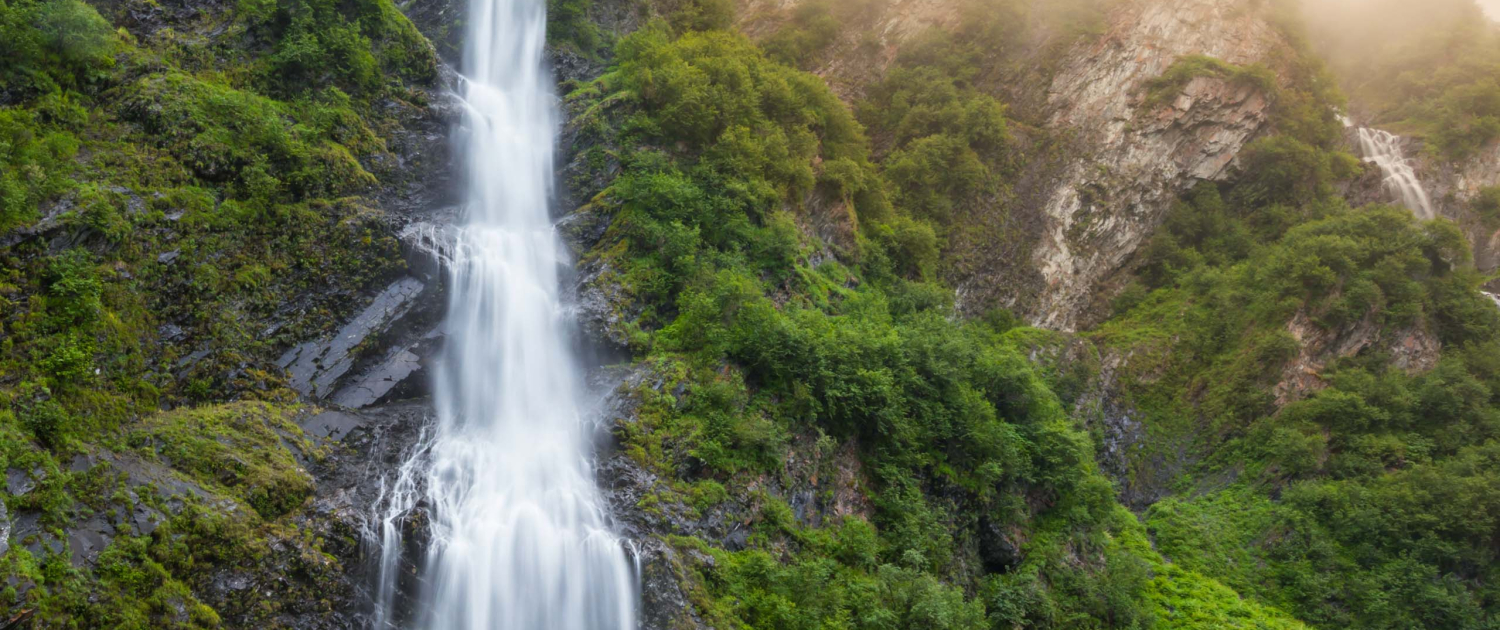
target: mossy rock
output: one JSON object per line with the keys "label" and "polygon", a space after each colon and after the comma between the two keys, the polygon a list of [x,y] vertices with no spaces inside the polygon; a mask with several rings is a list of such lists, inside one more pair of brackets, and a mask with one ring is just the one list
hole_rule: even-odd
{"label": "mossy rock", "polygon": [[130,446],[155,456],[207,487],[224,490],[225,494],[245,502],[264,518],[273,519],[284,515],[301,506],[315,489],[312,477],[298,459],[317,455],[294,421],[301,409],[254,402],[171,411],[152,416],[128,432],[126,440]]}

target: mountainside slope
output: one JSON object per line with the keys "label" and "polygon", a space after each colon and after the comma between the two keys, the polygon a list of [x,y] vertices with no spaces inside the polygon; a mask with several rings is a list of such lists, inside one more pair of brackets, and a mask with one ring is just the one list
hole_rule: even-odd
{"label": "mountainside slope", "polygon": [[[654,0],[550,0],[550,50],[564,113],[557,226],[579,261],[569,287],[586,344],[607,436],[597,467],[601,486],[642,567],[643,628],[1483,628],[1494,623],[1500,531],[1500,310],[1483,294],[1487,200],[1486,144],[1459,162],[1424,152],[1421,170],[1471,174],[1433,188],[1461,227],[1382,205],[1376,170],[1349,155],[1341,96],[1282,2],[1247,0]],[[5,463],[2,627],[364,628],[373,591],[394,591],[399,623],[410,623],[428,536],[426,505],[395,517],[407,548],[378,585],[376,527],[388,486],[430,420],[426,367],[442,346],[443,258],[456,208],[448,129],[458,121],[450,62],[463,44],[460,1],[99,2],[14,0],[0,10],[0,86],[0,455]]]}

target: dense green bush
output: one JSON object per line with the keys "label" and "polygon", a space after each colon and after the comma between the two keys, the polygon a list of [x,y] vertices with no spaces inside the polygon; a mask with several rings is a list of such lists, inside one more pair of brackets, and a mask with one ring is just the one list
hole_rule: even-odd
{"label": "dense green bush", "polygon": [[140,125],[156,145],[166,150],[204,181],[226,186],[234,200],[248,202],[254,212],[269,212],[275,204],[348,194],[375,182],[349,150],[329,137],[344,136],[357,142],[370,133],[357,118],[343,124],[315,116],[311,126],[288,123],[292,109],[268,98],[178,74],[165,74],[142,79],[119,95],[123,115]]}
{"label": "dense green bush", "polygon": [[585,55],[595,55],[604,44],[604,36],[598,26],[588,18],[593,5],[593,0],[548,0],[547,8],[548,16],[547,28],[549,41],[562,43]]}
{"label": "dense green bush", "polygon": [[5,231],[36,219],[40,205],[73,186],[71,162],[79,147],[79,141],[70,131],[43,125],[35,113],[24,110],[0,109],[0,224],[0,231]]}
{"label": "dense green bush", "polygon": [[[1148,420],[1150,448],[1203,460],[1176,483],[1183,495],[1152,505],[1146,521],[1160,549],[1175,565],[1209,576],[1319,627],[1476,628],[1485,624],[1495,581],[1489,543],[1497,530],[1487,513],[1500,496],[1488,455],[1500,434],[1492,351],[1500,342],[1500,312],[1479,292],[1466,241],[1455,225],[1444,221],[1421,223],[1405,209],[1382,206],[1352,209],[1337,197],[1337,182],[1355,172],[1315,107],[1323,87],[1293,84],[1276,89],[1278,134],[1249,146],[1236,181],[1199,187],[1171,212],[1142,255],[1138,288],[1118,303],[1122,311],[1095,335],[1104,345],[1132,355],[1127,398]],[[1136,460],[1137,471],[1150,467],[1150,453]],[[1352,339],[1364,344],[1340,350],[1336,344]]]}
{"label": "dense green bush", "polygon": [[734,23],[736,7],[733,0],[662,0],[658,6],[666,14],[671,25],[678,33],[729,29]]}
{"label": "dense green bush", "polygon": [[828,0],[819,0],[800,4],[794,8],[789,21],[760,44],[768,56],[783,64],[793,67],[805,67],[818,55],[836,41],[846,22],[835,15],[834,9],[838,8],[841,15],[846,18],[853,17],[868,9],[871,2],[843,2],[836,6]]}
{"label": "dense green bush", "polygon": [[0,104],[6,103],[6,91],[12,97],[51,93],[63,89],[81,89],[101,80],[114,63],[112,56],[116,41],[109,25],[91,6],[77,0],[17,0],[0,5],[0,57],[6,60],[0,71]]}
{"label": "dense green bush", "polygon": [[976,70],[967,48],[958,42],[940,38],[904,51],[897,67],[870,89],[866,99],[859,107],[860,120],[871,129],[881,153],[881,166],[893,192],[893,202],[916,218],[947,227],[962,217],[964,209],[1000,189],[999,175],[1007,172],[1005,160],[1010,141],[1004,106],[969,82]]}
{"label": "dense green bush", "polygon": [[[1283,618],[1225,596],[1225,588],[1197,574],[1154,584],[1147,574],[1165,569],[1094,465],[1093,447],[1026,356],[1028,332],[1008,323],[954,322],[951,291],[933,282],[941,241],[931,224],[910,215],[940,213],[915,201],[917,172],[951,171],[932,147],[947,143],[958,159],[981,163],[975,177],[991,183],[1009,140],[1001,106],[991,98],[924,63],[899,70],[876,91],[892,107],[871,111],[894,150],[879,173],[861,127],[818,80],[772,61],[743,37],[720,32],[676,34],[658,23],[619,42],[616,69],[569,97],[586,131],[612,146],[621,171],[590,206],[615,216],[610,233],[587,259],[608,269],[630,299],[624,324],[634,351],[666,381],[647,393],[637,421],[618,428],[625,451],[641,463],[680,477],[680,488],[642,502],[647,509],[673,498],[702,510],[715,504],[704,484],[736,496],[753,480],[780,475],[798,438],[817,435],[816,444],[855,444],[874,487],[871,518],[819,529],[798,524],[786,506],[767,496],[748,550],[728,554],[690,538],[674,543],[715,557],[711,566],[696,565],[706,592],[696,603],[716,624],[758,627],[1142,627],[1158,617],[1185,620],[1178,627],[1216,627],[1207,621],[1241,617],[1279,628]],[[859,248],[840,261],[813,262],[819,244],[801,227],[821,201],[844,201],[858,211]],[[967,547],[979,520],[1026,539],[1019,564],[983,576]]]}
{"label": "dense green bush", "polygon": [[328,0],[247,0],[240,3],[241,17],[254,35],[271,44],[273,50],[265,59],[265,73],[262,81],[275,93],[289,95],[336,86],[350,93],[364,96],[377,93],[395,80],[429,82],[436,74],[436,56],[432,46],[389,0],[361,0],[339,3]]}

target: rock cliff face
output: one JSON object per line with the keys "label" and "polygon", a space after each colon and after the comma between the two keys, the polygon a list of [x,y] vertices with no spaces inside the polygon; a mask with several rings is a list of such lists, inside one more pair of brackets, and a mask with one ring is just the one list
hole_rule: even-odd
{"label": "rock cliff face", "polygon": [[[1204,55],[1237,65],[1262,64],[1274,67],[1291,52],[1290,44],[1275,23],[1269,3],[1234,0],[1133,0],[1112,5],[1102,35],[1082,37],[1057,59],[1045,59],[1053,33],[1036,33],[1021,47],[1019,69],[985,69],[997,79],[991,89],[1002,93],[1022,120],[1033,121],[1041,128],[1022,132],[1028,166],[1011,198],[996,199],[978,220],[982,223],[1005,226],[1006,238],[954,238],[957,284],[964,309],[973,315],[996,306],[1011,309],[1036,325],[1074,331],[1098,320],[1132,255],[1147,239],[1175,198],[1198,181],[1222,179],[1230,174],[1241,148],[1268,129],[1270,100],[1256,88],[1214,77],[1201,77],[1186,84],[1177,98],[1158,108],[1144,105],[1146,85],[1184,56]],[[814,70],[850,100],[883,74],[904,43],[931,27],[951,27],[962,18],[956,3],[931,0],[901,0],[850,26]],[[777,16],[798,5],[800,0],[749,0],[742,14],[747,32],[763,35],[774,30]]]}
{"label": "rock cliff face", "polygon": [[1241,148],[1267,128],[1270,102],[1258,89],[1210,77],[1194,78],[1169,105],[1154,108],[1143,105],[1145,85],[1185,55],[1207,55],[1236,65],[1273,64],[1289,46],[1268,17],[1266,8],[1232,0],[1176,0],[1130,3],[1111,16],[1109,31],[1102,38],[1073,48],[1048,91],[1051,127],[1077,131],[1076,145],[1084,157],[1065,165],[1041,208],[1044,229],[1032,259],[1043,283],[1034,303],[1010,305],[1036,324],[1069,331],[1096,319],[1113,286],[1112,279],[1150,235],[1176,196],[1199,181],[1220,179],[1228,175]]}
{"label": "rock cliff face", "polygon": [[1367,314],[1365,318],[1336,330],[1327,330],[1316,324],[1304,313],[1298,313],[1287,325],[1287,330],[1299,346],[1298,354],[1284,368],[1280,382],[1275,386],[1276,403],[1279,408],[1329,386],[1319,373],[1336,360],[1355,356],[1369,348],[1383,348],[1390,354],[1392,366],[1411,374],[1417,374],[1436,367],[1441,351],[1441,342],[1428,330],[1418,325],[1394,331],[1383,330],[1374,320],[1374,313]]}

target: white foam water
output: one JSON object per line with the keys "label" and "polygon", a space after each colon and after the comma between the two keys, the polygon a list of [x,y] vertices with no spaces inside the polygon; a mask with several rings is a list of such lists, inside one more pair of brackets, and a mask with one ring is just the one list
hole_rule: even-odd
{"label": "white foam water", "polygon": [[412,623],[428,630],[632,630],[636,627],[637,577],[622,542],[611,530],[590,461],[596,429],[583,414],[580,370],[569,344],[571,322],[559,296],[559,271],[570,263],[550,220],[557,104],[543,63],[547,0],[470,0],[464,74],[465,124],[459,135],[467,163],[467,211],[441,255],[451,279],[447,346],[434,371],[437,420],[412,462],[401,470],[379,501],[386,517],[379,525],[382,548],[376,628],[397,627],[392,610],[402,545],[400,523],[411,507],[424,502],[430,514],[431,540],[427,558],[421,564],[421,591]]}
{"label": "white foam water", "polygon": [[1397,197],[1399,201],[1420,218],[1427,220],[1437,218],[1429,196],[1403,152],[1400,137],[1384,130],[1361,127],[1357,129],[1363,160],[1376,164],[1381,169],[1387,188]]}

